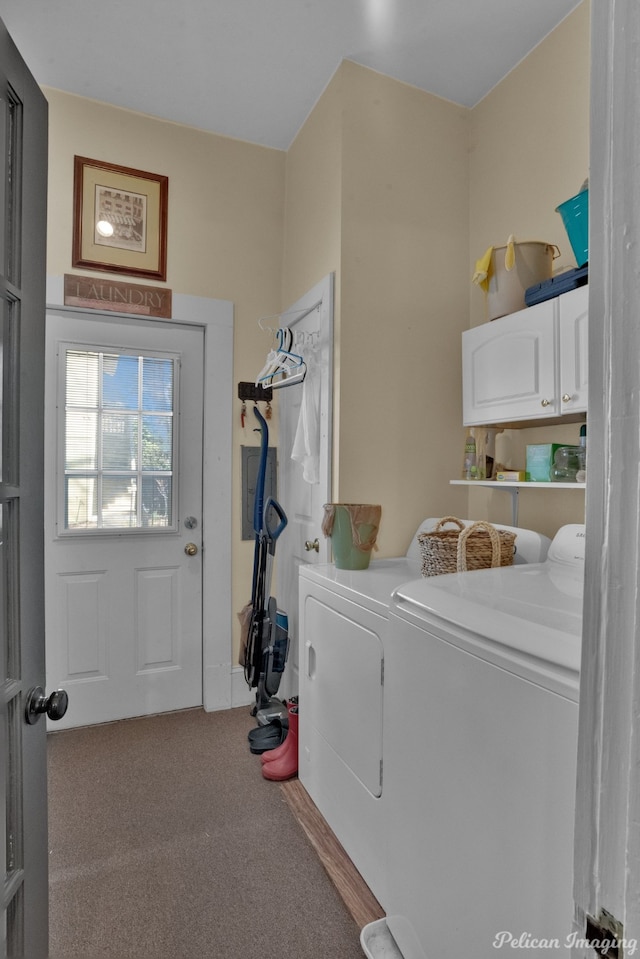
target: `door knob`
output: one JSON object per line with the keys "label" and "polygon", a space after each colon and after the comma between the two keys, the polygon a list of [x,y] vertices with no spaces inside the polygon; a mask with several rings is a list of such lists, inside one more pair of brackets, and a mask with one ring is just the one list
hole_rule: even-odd
{"label": "door knob", "polygon": [[570,402],[572,398],[570,394],[564,393],[562,396],[562,403],[566,403]]}
{"label": "door knob", "polygon": [[42,713],[46,713],[50,720],[61,720],[68,709],[68,693],[63,689],[56,690],[47,698],[42,687],[36,685],[28,692],[25,705],[25,717],[28,724],[32,725],[36,723]]}
{"label": "door knob", "polygon": [[309,540],[305,541],[305,551],[314,551],[319,552],[319,541],[317,538],[312,541]]}
{"label": "door knob", "polygon": [[198,546],[194,543],[187,543],[184,549],[185,553],[189,556],[195,556],[198,551]]}

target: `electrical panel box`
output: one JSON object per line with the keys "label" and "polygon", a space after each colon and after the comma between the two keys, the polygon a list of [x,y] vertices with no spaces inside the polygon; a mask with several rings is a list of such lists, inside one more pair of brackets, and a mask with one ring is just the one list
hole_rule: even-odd
{"label": "electrical panel box", "polygon": [[[242,540],[254,539],[256,534],[253,526],[255,497],[258,473],[260,462],[260,446],[241,446],[242,456]],[[267,453],[264,499],[265,503],[269,497],[277,498],[277,451],[275,447],[269,447]]]}

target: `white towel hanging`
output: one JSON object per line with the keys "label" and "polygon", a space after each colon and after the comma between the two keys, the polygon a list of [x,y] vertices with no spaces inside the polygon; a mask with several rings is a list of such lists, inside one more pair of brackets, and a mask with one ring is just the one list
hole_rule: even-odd
{"label": "white towel hanging", "polygon": [[321,384],[320,365],[312,361],[308,369],[308,373],[303,385],[300,412],[290,458],[302,465],[303,479],[310,484],[319,483],[320,440],[320,390]]}

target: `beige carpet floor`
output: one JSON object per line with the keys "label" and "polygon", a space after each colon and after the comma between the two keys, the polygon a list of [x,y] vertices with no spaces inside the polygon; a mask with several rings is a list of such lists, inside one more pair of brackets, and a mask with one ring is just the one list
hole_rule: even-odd
{"label": "beige carpet floor", "polygon": [[50,899],[51,959],[283,959],[363,959],[357,927],[289,806],[279,785],[262,779],[259,758],[249,752],[246,735],[254,724],[246,708],[214,713],[195,710],[55,733],[49,735]]}

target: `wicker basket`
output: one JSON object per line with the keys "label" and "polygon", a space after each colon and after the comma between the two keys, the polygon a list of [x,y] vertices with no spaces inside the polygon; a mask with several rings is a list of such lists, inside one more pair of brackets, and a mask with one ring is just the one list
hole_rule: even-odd
{"label": "wicker basket", "polygon": [[[418,540],[422,558],[421,576],[426,577],[449,573],[512,565],[515,550],[514,546],[516,534],[505,530],[500,530],[485,521],[475,522],[467,527],[456,517],[443,517],[432,531],[419,534]],[[457,529],[442,529],[447,523],[457,525]]]}

